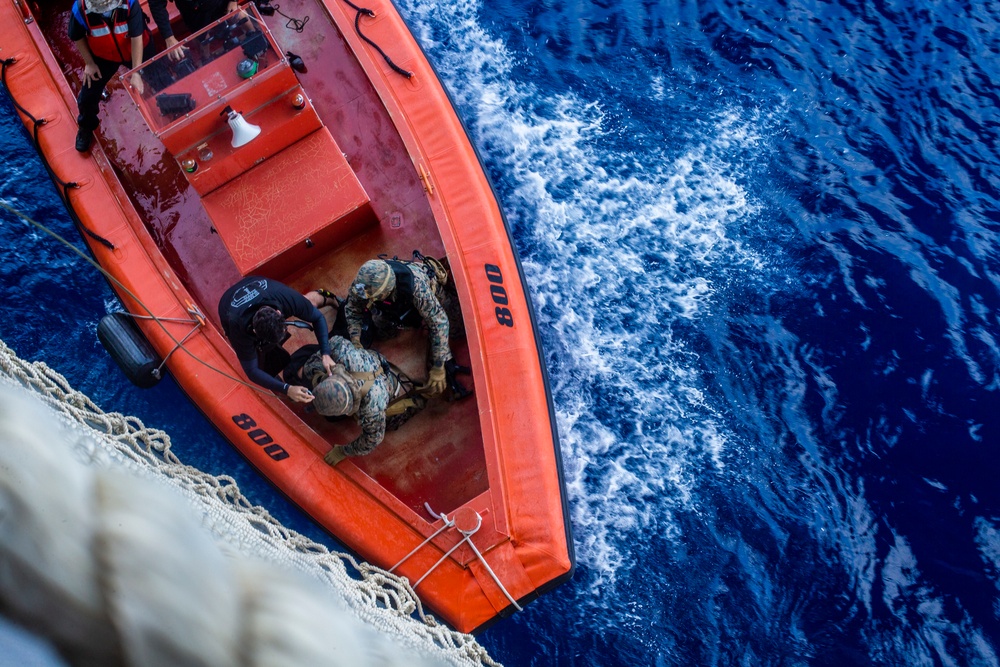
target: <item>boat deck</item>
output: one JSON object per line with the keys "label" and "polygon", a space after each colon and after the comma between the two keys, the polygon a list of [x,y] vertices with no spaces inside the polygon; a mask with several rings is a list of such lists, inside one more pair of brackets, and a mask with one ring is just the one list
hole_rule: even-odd
{"label": "boat deck", "polygon": [[[288,19],[278,15],[264,18],[281,49],[300,55],[308,70],[298,76],[322,122],[333,137],[370,200],[376,222],[314,261],[282,275],[270,275],[304,292],[322,286],[344,296],[358,265],[379,254],[408,259],[415,248],[428,255],[443,256],[444,250],[423,185],[382,102],[323,5],[310,0],[282,0],[281,13],[309,21],[301,33],[287,26]],[[175,272],[212,322],[218,327],[217,304],[222,293],[242,275],[202,201],[174,159],[146,124],[123,85],[115,79],[108,87],[109,97],[102,107],[97,140],[152,237]],[[425,501],[437,512],[449,512],[488,490],[485,459],[476,398],[453,402],[436,399],[398,431],[387,433],[385,440],[372,454],[349,462],[417,513],[426,516]],[[66,32],[71,2],[65,0],[44,6],[36,16],[74,91],[79,91],[82,62]],[[425,332],[407,332],[376,347],[418,381],[424,378],[427,347]],[[303,425],[321,434],[331,444],[346,444],[358,433],[353,421],[332,423],[286,401]],[[283,187],[266,205],[283,212],[303,206],[306,196],[324,185],[300,179]],[[468,362],[468,347],[464,340],[452,340],[452,348],[458,362]],[[288,348],[310,342],[308,336],[295,335]],[[182,24],[174,22],[179,39],[186,35]],[[153,26],[155,43],[162,44]],[[392,44],[380,45],[391,53]]]}

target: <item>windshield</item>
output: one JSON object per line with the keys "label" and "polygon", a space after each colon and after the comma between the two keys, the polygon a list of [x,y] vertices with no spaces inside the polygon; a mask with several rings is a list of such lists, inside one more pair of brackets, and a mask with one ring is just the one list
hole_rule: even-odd
{"label": "windshield", "polygon": [[[237,10],[189,37],[122,76],[123,81],[152,130],[167,143],[165,135],[181,125],[196,123],[197,119],[218,116],[240,91],[267,76],[283,60],[272,37],[253,4],[249,3],[245,8]],[[131,83],[136,72],[141,76],[141,91]]]}

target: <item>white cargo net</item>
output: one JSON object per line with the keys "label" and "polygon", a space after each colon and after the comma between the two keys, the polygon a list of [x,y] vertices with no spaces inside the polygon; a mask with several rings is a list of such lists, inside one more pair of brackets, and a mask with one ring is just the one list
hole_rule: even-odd
{"label": "white cargo net", "polygon": [[272,665],[347,666],[498,665],[470,635],[455,632],[426,615],[407,581],[328,548],[286,528],[242,496],[233,478],[213,476],[181,463],[171,451],[167,433],[145,427],[137,418],[104,412],[43,362],[23,362],[0,340],[0,612],[51,642],[72,665]]}

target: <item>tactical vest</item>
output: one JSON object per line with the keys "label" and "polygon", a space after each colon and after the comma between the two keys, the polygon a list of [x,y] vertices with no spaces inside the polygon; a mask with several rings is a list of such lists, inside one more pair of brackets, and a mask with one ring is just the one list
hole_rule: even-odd
{"label": "tactical vest", "polygon": [[393,300],[376,301],[372,306],[372,310],[377,312],[385,319],[407,328],[418,327],[422,324],[422,318],[419,312],[413,305],[413,296],[414,280],[410,267],[412,263],[398,260],[385,260],[393,271],[396,283]]}
{"label": "tactical vest", "polygon": [[[373,371],[352,371],[338,361],[333,368],[332,375],[351,388],[352,405],[347,415],[356,415],[362,402],[379,378],[385,376],[388,382],[389,402],[386,409],[386,416],[394,416],[417,404],[408,397],[414,383],[398,368],[379,355],[380,367]],[[311,378],[309,385],[314,387],[327,377],[323,372]]]}

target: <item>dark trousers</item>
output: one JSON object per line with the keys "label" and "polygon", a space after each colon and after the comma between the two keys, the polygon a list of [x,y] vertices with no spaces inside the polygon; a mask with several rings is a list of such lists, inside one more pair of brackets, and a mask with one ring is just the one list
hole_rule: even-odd
{"label": "dark trousers", "polygon": [[199,2],[182,1],[176,3],[182,19],[192,33],[197,31],[222,17],[225,13],[229,0],[203,0]]}
{"label": "dark trousers", "polygon": [[[95,82],[83,86],[77,98],[79,113],[77,120],[81,129],[95,130],[99,123],[98,113],[102,94],[107,84],[118,72],[124,65],[119,62],[109,61],[93,55],[100,72],[100,78]],[[156,53],[151,44],[143,51],[143,59],[144,63]]]}

